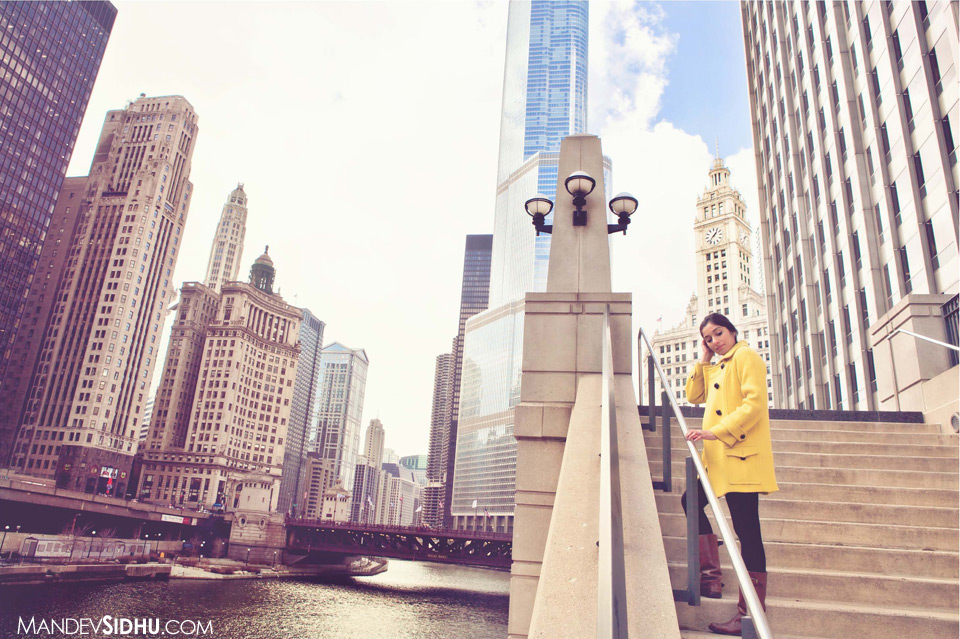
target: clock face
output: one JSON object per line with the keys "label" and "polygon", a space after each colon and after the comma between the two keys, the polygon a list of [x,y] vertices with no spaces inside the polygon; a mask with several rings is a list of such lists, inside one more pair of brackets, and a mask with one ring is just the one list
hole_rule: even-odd
{"label": "clock face", "polygon": [[748,246],[749,237],[747,233],[743,231],[741,231],[740,236],[740,241],[744,246]]}
{"label": "clock face", "polygon": [[714,227],[706,231],[705,238],[706,242],[712,245],[716,245],[722,241],[723,235],[722,228],[718,227]]}

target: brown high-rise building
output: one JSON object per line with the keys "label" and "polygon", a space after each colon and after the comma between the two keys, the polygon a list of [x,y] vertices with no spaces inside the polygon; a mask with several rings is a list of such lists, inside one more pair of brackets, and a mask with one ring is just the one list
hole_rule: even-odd
{"label": "brown high-rise building", "polygon": [[139,429],[156,361],[165,308],[173,294],[171,278],[180,250],[192,186],[188,179],[198,119],[190,103],[181,96],[147,97],[143,94],[124,109],[108,112],[88,177],[68,179],[61,191],[41,254],[40,264],[28,298],[20,334],[11,357],[11,367],[0,395],[0,455],[18,472],[56,478],[58,486],[122,495],[137,445]]}
{"label": "brown high-rise building", "polygon": [[299,351],[298,332],[302,312],[272,292],[274,270],[271,258],[265,252],[252,266],[249,282],[224,282],[220,294],[198,283],[185,283],[147,438],[138,497],[142,501],[200,507],[269,512],[277,510],[281,475]]}

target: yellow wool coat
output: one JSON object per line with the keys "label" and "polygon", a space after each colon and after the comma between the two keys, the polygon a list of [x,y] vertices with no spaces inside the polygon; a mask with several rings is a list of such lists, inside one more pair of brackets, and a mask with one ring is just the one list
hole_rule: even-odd
{"label": "yellow wool coat", "polygon": [[730,492],[751,493],[767,493],[777,491],[771,442],[767,396],[766,365],[760,356],[745,341],[736,343],[717,363],[706,365],[698,362],[686,384],[687,400],[694,404],[706,403],[702,427],[717,436],[718,440],[703,440],[703,452],[701,457],[709,479],[718,497]]}

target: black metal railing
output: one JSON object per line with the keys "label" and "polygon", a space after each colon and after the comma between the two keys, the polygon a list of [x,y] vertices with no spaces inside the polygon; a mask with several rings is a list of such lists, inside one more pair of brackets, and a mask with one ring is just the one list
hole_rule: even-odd
{"label": "black metal railing", "polygon": [[[696,487],[698,476],[719,529],[719,536],[723,541],[729,555],[748,609],[748,614],[742,617],[742,638],[747,639],[773,639],[770,626],[735,540],[734,532],[726,514],[720,508],[719,501],[707,475],[697,449],[693,442],[686,440],[685,444],[688,450],[686,465],[687,506],[686,510],[688,583],[686,589],[674,589],[674,601],[685,601],[690,605],[700,605],[699,524],[698,515],[700,511]],[[654,487],[667,492],[672,490],[670,432],[671,416],[676,419],[682,435],[686,437],[688,430],[685,419],[673,395],[666,391],[661,394],[661,424],[663,440],[663,482],[653,481]],[[648,390],[647,423],[641,425],[645,430],[656,431],[655,372],[663,389],[669,389],[666,376],[656,359],[653,347],[642,327],[638,333],[637,342],[638,363],[642,361],[642,346],[645,342],[650,355],[648,362]],[[639,373],[639,388],[643,388],[642,373]],[[638,365],[638,374],[642,367]]]}

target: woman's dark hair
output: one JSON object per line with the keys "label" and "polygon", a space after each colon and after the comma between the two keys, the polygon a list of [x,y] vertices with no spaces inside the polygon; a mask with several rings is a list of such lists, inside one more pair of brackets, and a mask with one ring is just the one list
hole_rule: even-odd
{"label": "woman's dark hair", "polygon": [[706,316],[700,324],[699,331],[702,337],[702,332],[705,326],[709,323],[726,328],[734,334],[736,342],[738,339],[738,331],[736,328],[725,315],[718,313],[711,313]]}

